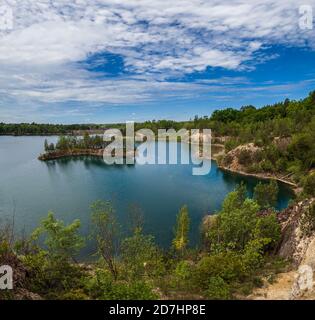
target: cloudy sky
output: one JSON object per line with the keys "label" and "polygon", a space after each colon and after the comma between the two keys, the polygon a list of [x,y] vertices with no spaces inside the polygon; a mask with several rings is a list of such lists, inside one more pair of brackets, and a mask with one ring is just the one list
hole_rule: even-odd
{"label": "cloudy sky", "polygon": [[[196,115],[210,115],[213,109],[250,104],[258,106],[283,100],[284,98],[299,99],[315,88],[315,31],[298,27],[301,17],[299,5],[310,5],[315,15],[315,0],[142,0],[54,0],[0,0],[0,121],[9,122],[31,121],[61,123],[108,122],[165,118],[172,119],[188,119]],[[9,29],[1,28],[1,16],[7,7],[12,10],[13,24]]]}

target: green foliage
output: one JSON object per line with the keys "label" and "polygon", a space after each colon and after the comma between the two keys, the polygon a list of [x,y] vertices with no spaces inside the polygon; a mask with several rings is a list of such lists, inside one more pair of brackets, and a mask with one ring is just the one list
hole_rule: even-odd
{"label": "green foliage", "polygon": [[62,299],[62,295],[81,286],[81,280],[83,276],[83,273],[79,265],[70,263],[66,261],[50,257],[48,253],[43,250],[40,250],[36,253],[28,254],[22,258],[23,263],[28,271],[27,286],[31,292],[37,293],[47,299]]}
{"label": "green foliage", "polygon": [[193,280],[198,287],[204,290],[208,289],[208,280],[212,277],[218,277],[222,278],[225,282],[230,283],[237,280],[242,279],[245,275],[245,270],[242,261],[240,253],[229,251],[227,251],[203,257],[197,264],[196,268],[194,272]]}
{"label": "green foliage", "polygon": [[[174,255],[173,251],[163,254],[154,241],[153,236],[142,234],[141,219],[136,219],[136,223],[132,225],[133,234],[120,242],[119,228],[110,202],[98,201],[92,205],[93,238],[97,245],[97,252],[101,259],[98,264],[80,265],[75,262],[75,257],[84,243],[78,232],[80,224],[78,220],[68,225],[58,220],[50,212],[33,233],[31,241],[24,241],[14,247],[19,248],[21,262],[28,274],[23,288],[40,295],[46,299],[107,299],[131,300],[140,299],[159,299],[155,289],[170,298],[201,297],[212,299],[229,299],[234,297],[236,293],[249,294],[253,287],[262,284],[259,272],[265,268],[266,253],[274,247],[280,236],[280,229],[275,213],[270,210],[261,215],[259,205],[253,200],[248,199],[245,185],[241,184],[227,196],[219,213],[209,218],[203,227],[208,250],[186,250],[184,255]],[[178,247],[182,252],[188,242],[189,218],[185,205],[178,214],[175,234],[180,244],[186,245]],[[9,252],[14,255],[11,242],[6,231],[4,239],[0,234],[0,256]],[[308,226],[314,227],[314,208],[310,213]],[[45,247],[40,247],[42,236]]]}
{"label": "green foliage", "polygon": [[293,136],[293,139],[289,147],[289,152],[291,156],[301,161],[302,164],[304,169],[309,169],[313,167],[315,163],[315,152],[314,148],[315,142],[315,137],[314,130],[313,130],[305,132],[301,133],[300,133]]}
{"label": "green foliage", "polygon": [[117,223],[113,208],[110,202],[97,201],[91,205],[91,209],[92,213],[91,217],[93,228],[92,237],[96,239],[97,247],[97,253],[105,262],[109,270],[112,274],[116,280],[118,276],[118,272],[116,258],[119,250],[120,244],[120,232],[118,223]]}
{"label": "green foliage", "polygon": [[32,240],[37,240],[41,235],[45,235],[45,242],[49,256],[53,259],[73,260],[83,246],[84,242],[83,238],[77,233],[81,223],[77,220],[67,226],[65,226],[63,222],[55,218],[53,213],[49,212],[47,217],[42,220],[40,227],[35,230],[32,235]]}
{"label": "green foliage", "polygon": [[225,148],[226,152],[228,152],[235,148],[239,145],[240,145],[240,141],[237,139],[229,139],[225,144]]}
{"label": "green foliage", "polygon": [[230,289],[229,285],[219,276],[214,276],[209,278],[208,282],[208,286],[206,290],[205,289],[205,294],[209,299],[214,300],[226,300],[230,299],[231,296]]}
{"label": "green foliage", "polygon": [[49,147],[47,139],[45,139],[44,144],[44,148],[46,152],[49,150]]}
{"label": "green foliage", "polygon": [[144,281],[132,281],[128,282],[120,281],[114,281],[111,274],[103,270],[97,270],[94,276],[89,278],[86,283],[86,289],[89,295],[92,299],[111,300],[149,300],[156,299],[157,295],[153,291],[152,286],[148,283]]}
{"label": "green foliage", "polygon": [[23,262],[27,269],[30,275],[28,279],[28,286],[32,291],[44,296],[49,299],[59,299],[62,294],[78,286],[82,275],[81,268],[75,264],[75,258],[79,251],[84,246],[84,239],[77,233],[81,223],[77,220],[67,226],[61,221],[57,220],[51,211],[46,218],[42,221],[40,225],[33,233],[31,237],[31,241],[35,241],[44,236],[45,250],[41,249],[38,245],[33,244],[30,252],[22,257]]}
{"label": "green foliage", "polygon": [[173,241],[173,245],[175,249],[175,250],[183,252],[187,247],[189,241],[188,237],[190,222],[190,220],[187,206],[183,206],[180,210],[177,216],[177,220],[175,229],[174,234],[175,232],[175,237]]}
{"label": "green foliage", "polygon": [[191,263],[188,262],[190,261],[181,260],[183,261],[179,261],[174,271],[174,276],[180,281],[186,281],[190,279],[192,275],[192,268]]}
{"label": "green foliage", "polygon": [[280,233],[280,228],[275,215],[276,214],[270,213],[268,215],[260,216],[257,214],[261,207],[254,201],[249,199],[245,199],[246,195],[246,190],[242,184],[235,191],[230,193],[226,198],[223,203],[222,209],[217,216],[215,221],[208,226],[208,231],[206,231],[207,239],[211,249],[215,251],[215,248],[227,248],[235,250],[243,250],[248,242],[255,239],[264,238],[268,238],[270,243],[274,244],[278,241]]}
{"label": "green foliage", "polygon": [[271,180],[268,184],[260,182],[255,186],[254,191],[254,199],[260,207],[264,209],[272,207],[275,207],[277,201],[279,189],[277,182],[275,180]]}
{"label": "green foliage", "polygon": [[259,238],[249,241],[246,245],[244,251],[243,257],[242,257],[245,268],[246,268],[247,272],[250,272],[256,270],[260,267],[262,266],[264,259],[264,249],[269,243],[270,245],[271,239],[269,238]]}
{"label": "green foliage", "polygon": [[[25,123],[18,123],[20,124],[12,123],[4,124],[6,123],[0,123],[0,135],[59,135],[70,134],[76,130],[97,130],[106,128],[109,125],[89,124],[72,124],[68,125],[54,124]],[[110,126],[113,127],[113,125]]]}
{"label": "green foliage", "polygon": [[120,257],[123,265],[124,271],[128,279],[138,279],[144,276],[147,276],[152,278],[156,278],[162,275],[165,271],[165,267],[163,261],[163,257],[159,249],[154,242],[154,237],[150,235],[143,235],[140,230],[137,230],[132,236],[123,240],[121,248],[121,253]]}
{"label": "green foliage", "polygon": [[315,196],[315,173],[313,173],[309,175],[304,179],[303,187],[305,194],[309,196]]}
{"label": "green foliage", "polygon": [[104,142],[102,136],[98,135],[96,135],[90,136],[85,130],[83,137],[84,138],[82,138],[75,136],[65,136],[61,135],[58,140],[55,147],[54,143],[48,144],[47,138],[46,140],[45,138],[44,146],[45,152],[56,151],[78,150],[87,149],[100,149],[105,148],[108,143]]}
{"label": "green foliage", "polygon": [[170,278],[165,277],[166,281],[165,289],[168,290],[170,289],[175,290],[187,292],[192,291],[195,289],[195,284],[193,280],[194,271],[195,267],[193,261],[181,260],[177,261],[172,261],[174,264],[170,273]]}
{"label": "green foliage", "polygon": [[263,216],[259,216],[257,219],[256,226],[254,232],[254,239],[268,239],[269,247],[271,247],[275,246],[278,241],[280,240],[281,230],[280,225],[274,212],[268,212],[268,214]]}
{"label": "green foliage", "polygon": [[248,150],[241,150],[238,156],[238,162],[242,165],[249,165],[247,164],[251,163],[252,159],[251,152]]}

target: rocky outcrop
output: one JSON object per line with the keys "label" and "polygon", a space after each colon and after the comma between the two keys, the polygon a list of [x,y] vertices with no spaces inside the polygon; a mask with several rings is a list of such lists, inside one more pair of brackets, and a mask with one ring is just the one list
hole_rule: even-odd
{"label": "rocky outcrop", "polygon": [[291,264],[290,271],[278,274],[273,283],[267,283],[261,288],[254,290],[253,294],[247,297],[248,299],[261,300],[286,300],[315,299],[315,283],[314,279],[315,263],[315,233],[314,226],[310,226],[308,219],[309,210],[315,202],[315,199],[307,199],[289,207],[278,214],[278,218],[281,225],[282,237],[276,252],[277,255],[288,260]]}
{"label": "rocky outcrop", "polygon": [[279,213],[278,217],[281,224],[282,236],[280,243],[277,249],[277,254],[283,258],[290,259],[295,267],[299,266],[304,262],[306,262],[315,268],[315,232],[306,232],[305,229],[308,222],[306,218],[308,211],[315,200],[313,199],[308,199],[291,206]]}
{"label": "rocky outcrop", "polygon": [[241,145],[230,151],[217,159],[219,167],[224,170],[248,176],[252,176],[261,179],[274,179],[281,182],[290,185],[297,195],[301,190],[297,185],[297,184],[290,179],[290,175],[284,175],[279,174],[264,172],[258,172],[251,167],[256,161],[262,149],[253,143],[249,143],[247,144]]}

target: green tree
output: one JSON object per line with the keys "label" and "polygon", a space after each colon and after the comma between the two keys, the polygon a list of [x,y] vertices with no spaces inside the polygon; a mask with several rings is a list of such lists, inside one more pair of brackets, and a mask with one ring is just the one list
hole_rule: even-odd
{"label": "green tree", "polygon": [[304,191],[307,196],[315,196],[315,173],[313,173],[309,175],[304,179],[303,187]]}
{"label": "green tree", "polygon": [[183,252],[186,249],[189,242],[188,235],[189,234],[190,220],[187,206],[183,206],[180,210],[177,216],[177,220],[174,232],[175,233],[175,237],[173,240],[173,246],[175,250]]}
{"label": "green tree", "polygon": [[124,268],[128,278],[134,279],[138,279],[145,275],[151,277],[155,278],[162,274],[164,270],[163,258],[160,251],[154,242],[154,237],[150,235],[143,235],[138,228],[131,237],[124,239],[121,246],[121,253],[120,257]]}
{"label": "green tree", "polygon": [[69,143],[68,139],[64,136],[60,136],[58,141],[56,145],[56,149],[61,150],[68,150],[69,148]]}
{"label": "green tree", "polygon": [[225,199],[223,203],[222,209],[214,219],[209,223],[208,228],[205,232],[211,250],[224,250],[226,249],[239,251],[244,249],[248,242],[254,239],[268,238],[270,243],[274,244],[279,239],[280,229],[275,214],[272,213],[265,216],[259,216],[258,213],[260,209],[259,205],[254,200],[246,199],[242,203],[240,200],[244,197],[244,192],[243,188],[238,188],[237,190],[230,193]]}
{"label": "green tree", "polygon": [[97,253],[102,257],[113,277],[117,279],[118,275],[118,271],[117,264],[116,260],[120,246],[120,237],[119,226],[116,219],[112,205],[109,201],[97,201],[91,205],[93,229],[92,237],[96,239],[97,247]]}
{"label": "green tree", "polygon": [[75,261],[76,256],[84,245],[84,239],[79,235],[78,231],[81,224],[79,220],[75,220],[75,221],[68,225],[64,225],[62,221],[56,219],[53,213],[49,212],[47,217],[43,219],[40,225],[32,234],[32,239],[35,240],[39,239],[40,236],[45,235],[45,243],[49,256],[54,259],[70,260]]}
{"label": "green tree", "polygon": [[90,146],[91,140],[89,135],[87,131],[85,131],[83,136],[83,140],[85,148],[89,148]]}
{"label": "green tree", "polygon": [[47,139],[45,139],[44,144],[44,149],[46,152],[49,151],[49,147]]}
{"label": "green tree", "polygon": [[[28,271],[28,278],[26,284],[29,290],[33,292],[38,293],[42,296],[48,299],[61,299],[62,295],[80,286],[80,282],[83,275],[82,270],[80,265],[76,263],[76,257],[84,244],[83,238],[79,235],[78,231],[80,226],[79,220],[75,220],[72,224],[66,225],[61,221],[56,219],[51,211],[47,217],[42,221],[40,225],[32,234],[30,243],[27,244],[28,248],[21,257],[23,264]],[[37,242],[43,236],[46,249],[42,249]]]}
{"label": "green tree", "polygon": [[261,182],[259,182],[254,189],[254,198],[261,208],[266,209],[266,208],[275,207],[277,201],[279,189],[277,182],[275,180],[272,180],[267,184]]}
{"label": "green tree", "polygon": [[213,276],[209,278],[208,283],[208,287],[205,291],[205,294],[209,299],[214,300],[227,300],[229,299],[231,294],[230,291],[229,285],[219,276]]}

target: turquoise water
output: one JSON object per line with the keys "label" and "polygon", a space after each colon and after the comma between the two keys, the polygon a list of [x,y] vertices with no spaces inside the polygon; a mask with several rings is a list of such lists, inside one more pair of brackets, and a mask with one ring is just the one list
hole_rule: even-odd
{"label": "turquoise water", "polygon": [[[244,177],[219,170],[213,161],[210,174],[203,176],[192,176],[192,165],[160,165],[108,166],[99,158],[76,158],[45,162],[37,160],[38,155],[43,151],[44,137],[11,137],[1,136],[0,141],[0,219],[11,219],[14,213],[15,219],[15,228],[18,232],[24,228],[27,233],[34,229],[49,210],[54,211],[57,217],[67,222],[77,219],[82,221],[82,233],[86,235],[89,231],[90,213],[89,206],[94,200],[103,199],[112,201],[123,230],[127,230],[129,209],[130,204],[136,204],[142,208],[145,224],[145,231],[153,234],[160,245],[167,247],[171,244],[173,226],[176,220],[176,215],[181,206],[187,204],[191,218],[191,243],[196,245],[199,235],[199,226],[203,216],[219,210],[226,195],[235,188],[236,184],[245,181],[250,195],[258,180],[254,178]],[[286,207],[292,195],[287,186],[280,184],[280,191],[277,205],[278,209]],[[47,137],[49,142],[54,142],[57,137]],[[91,249],[89,245],[85,253]]]}

